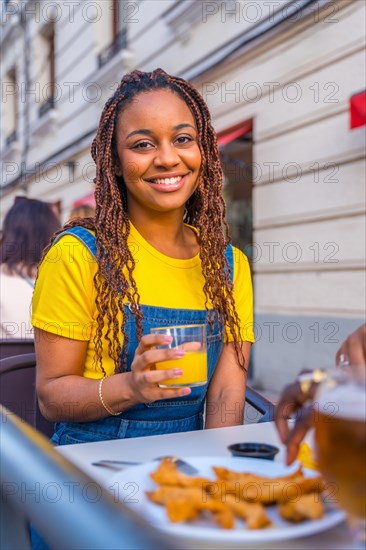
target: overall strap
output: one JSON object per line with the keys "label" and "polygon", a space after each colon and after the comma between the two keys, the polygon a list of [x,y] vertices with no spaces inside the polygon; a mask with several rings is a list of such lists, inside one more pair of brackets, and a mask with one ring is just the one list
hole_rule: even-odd
{"label": "overall strap", "polygon": [[64,231],[58,235],[53,244],[54,246],[58,241],[59,239],[66,235],[72,235],[80,240],[86,247],[94,258],[96,260],[96,240],[94,235],[90,231],[83,227],[79,226],[75,226]]}
{"label": "overall strap", "polygon": [[233,284],[234,276],[234,263],[233,252],[233,248],[231,244],[228,244],[225,252],[225,256],[228,262],[230,270],[230,280]]}

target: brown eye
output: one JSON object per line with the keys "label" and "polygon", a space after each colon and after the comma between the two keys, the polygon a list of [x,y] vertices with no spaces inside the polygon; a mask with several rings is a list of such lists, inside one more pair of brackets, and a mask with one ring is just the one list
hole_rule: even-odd
{"label": "brown eye", "polygon": [[194,140],[193,139],[191,136],[179,136],[176,141],[181,144],[187,143]]}
{"label": "brown eye", "polygon": [[153,146],[148,142],[144,141],[137,144],[132,148],[137,149],[147,149]]}

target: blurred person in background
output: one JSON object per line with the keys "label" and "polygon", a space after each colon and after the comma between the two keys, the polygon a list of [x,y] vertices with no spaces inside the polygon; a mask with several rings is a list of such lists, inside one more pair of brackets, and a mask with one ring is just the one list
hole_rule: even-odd
{"label": "blurred person in background", "polygon": [[14,204],[5,216],[0,238],[0,261],[1,265],[0,278],[0,338],[5,339],[13,338],[28,339],[33,339],[33,331],[30,321],[31,315],[30,308],[38,264],[42,256],[44,249],[49,242],[52,234],[60,229],[60,223],[51,206],[47,203],[34,199],[29,199],[25,197],[16,197]]}
{"label": "blurred person in background", "polygon": [[[316,394],[318,383],[314,381],[311,382],[306,390],[306,392],[298,379],[285,387],[280,397],[275,413],[275,420],[277,429],[282,443],[286,445],[287,449],[287,464],[291,465],[298,456],[300,446],[308,431],[313,425],[314,416],[311,402],[314,398]],[[342,368],[350,366],[353,367],[362,367],[366,365],[366,322],[347,337],[338,350],[336,354],[336,365]],[[296,424],[291,430],[288,425],[288,420],[296,413]],[[303,371],[300,375],[304,373],[311,373],[311,371]]]}
{"label": "blurred person in background", "polygon": [[95,208],[87,204],[81,204],[81,205],[74,207],[71,211],[69,217],[69,221],[73,220],[77,218],[85,218],[94,217],[95,215]]}

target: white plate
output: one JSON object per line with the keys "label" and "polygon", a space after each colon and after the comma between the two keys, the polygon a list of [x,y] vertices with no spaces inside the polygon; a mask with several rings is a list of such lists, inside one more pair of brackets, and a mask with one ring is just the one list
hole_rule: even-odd
{"label": "white plate", "polygon": [[[325,515],[321,520],[308,520],[298,524],[288,522],[280,517],[276,506],[266,506],[266,513],[275,526],[267,529],[247,530],[244,523],[236,519],[236,525],[234,529],[230,530],[221,529],[208,521],[203,520],[192,523],[171,523],[166,515],[165,508],[149,501],[144,492],[148,490],[154,490],[157,486],[151,479],[149,474],[157,469],[156,461],[125,469],[109,479],[108,487],[113,493],[115,497],[126,504],[145,517],[160,531],[176,540],[180,540],[182,545],[193,548],[205,546],[209,542],[208,548],[235,548],[247,543],[260,543],[308,536],[332,527],[344,519],[344,513],[337,509],[326,506]],[[248,472],[273,477],[286,475],[295,471],[298,466],[287,467],[280,463],[256,459],[220,456],[222,457],[186,457],[187,461],[199,469],[199,475],[212,479],[217,479],[210,466],[226,467],[235,471]],[[318,474],[312,470],[303,470],[308,477]],[[195,546],[190,546],[194,542]]]}

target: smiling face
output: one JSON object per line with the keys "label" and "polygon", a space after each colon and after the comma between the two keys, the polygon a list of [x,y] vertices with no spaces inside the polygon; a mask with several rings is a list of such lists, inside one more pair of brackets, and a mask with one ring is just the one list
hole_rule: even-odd
{"label": "smiling face", "polygon": [[134,224],[136,220],[144,220],[147,216],[176,211],[183,218],[185,204],[198,185],[198,179],[201,163],[201,155],[198,143],[198,135],[194,118],[186,103],[175,93],[169,90],[164,89],[140,93],[125,108],[120,115],[117,123],[116,140],[118,157],[115,161],[115,174],[123,177],[127,192],[129,218]]}

